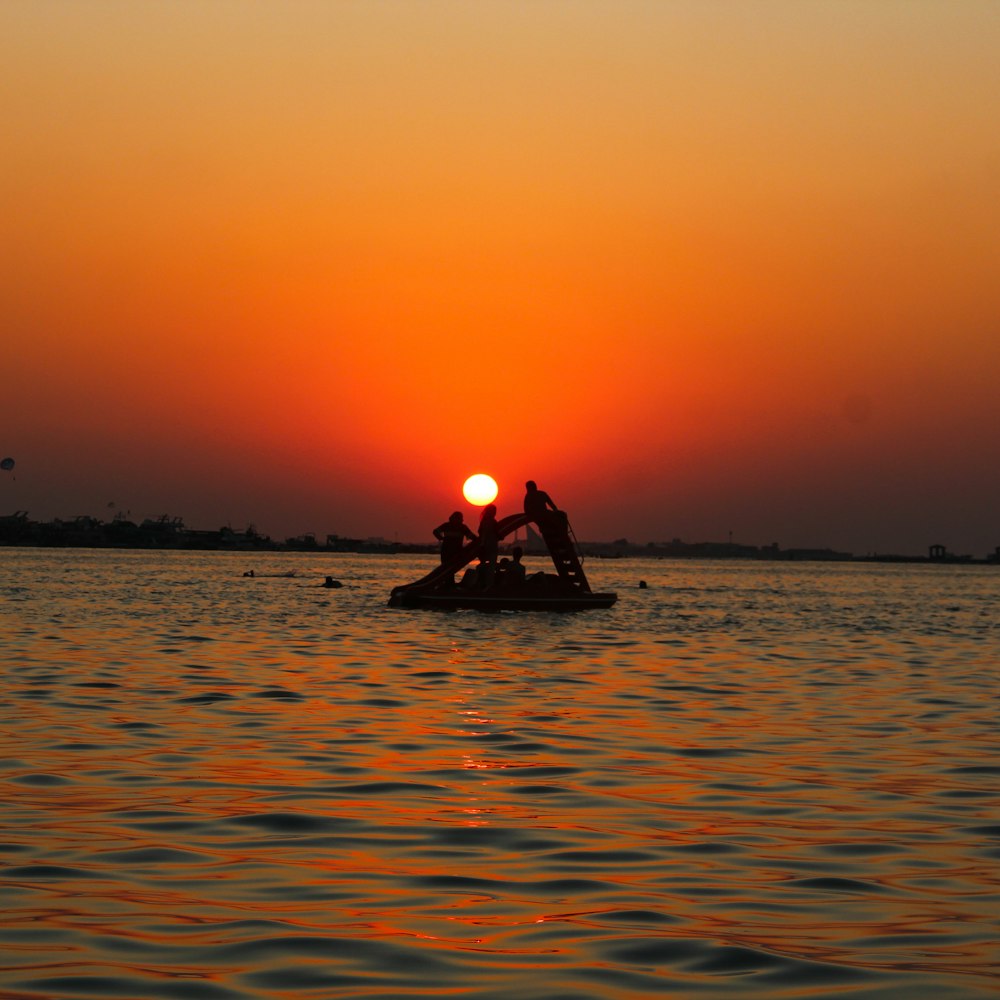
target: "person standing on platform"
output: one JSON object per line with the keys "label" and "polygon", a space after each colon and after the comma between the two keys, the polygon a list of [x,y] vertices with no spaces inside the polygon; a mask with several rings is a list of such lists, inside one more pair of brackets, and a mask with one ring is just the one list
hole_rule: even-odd
{"label": "person standing on platform", "polygon": [[524,512],[534,521],[540,524],[550,518],[550,511],[555,514],[562,514],[546,492],[539,489],[534,481],[527,481],[526,486],[526,492],[524,500]]}
{"label": "person standing on platform", "polygon": [[448,520],[437,527],[433,531],[434,536],[441,543],[440,558],[442,564],[450,562],[461,554],[463,546],[465,540],[475,541],[477,536],[472,532],[464,522],[463,516],[460,511],[453,512]]}
{"label": "person standing on platform", "polygon": [[479,584],[481,588],[485,589],[492,585],[495,578],[499,543],[496,505],[490,504],[482,509],[479,527]]}

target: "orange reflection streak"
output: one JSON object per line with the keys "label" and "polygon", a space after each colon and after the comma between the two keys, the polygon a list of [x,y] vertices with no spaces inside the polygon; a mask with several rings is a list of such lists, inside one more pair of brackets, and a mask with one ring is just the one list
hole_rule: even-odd
{"label": "orange reflection streak", "polygon": [[[580,969],[635,978],[640,957],[692,982],[691,995],[714,990],[734,957],[794,975],[798,962],[824,962],[877,989],[991,983],[995,945],[994,776],[982,754],[993,746],[995,659],[982,627],[996,588],[988,569],[816,567],[656,566],[663,585],[651,591],[672,610],[700,602],[701,623],[635,630],[634,619],[530,623],[502,632],[491,619],[423,620],[377,629],[355,606],[318,612],[307,588],[237,591],[230,556],[31,553],[3,553],[12,580],[23,560],[41,560],[46,570],[18,611],[29,624],[3,630],[6,712],[0,732],[0,787],[7,812],[0,877],[18,976],[115,974],[136,997],[150,994],[145,977],[204,975],[235,989],[248,969],[263,975],[286,966],[332,977],[347,971],[376,985],[387,965],[415,991],[430,958],[448,959],[461,983],[501,974],[571,992]],[[803,631],[799,615],[819,603],[911,616],[924,632],[855,628]],[[449,629],[463,633],[462,668],[446,667]],[[236,623],[206,624],[243,599],[247,611]],[[718,608],[737,616],[748,602],[746,621],[719,627]],[[944,631],[963,616],[970,628],[960,639]],[[129,948],[127,963],[110,952],[119,937]],[[193,579],[210,594],[190,606]],[[391,573],[359,558],[356,571]],[[93,566],[104,560],[114,569],[97,580]],[[400,950],[364,950],[375,938]]]}

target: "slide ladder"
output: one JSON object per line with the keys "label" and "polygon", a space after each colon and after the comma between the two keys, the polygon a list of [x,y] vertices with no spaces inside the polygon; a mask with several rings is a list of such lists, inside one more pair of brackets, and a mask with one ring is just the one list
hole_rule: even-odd
{"label": "slide ladder", "polygon": [[575,588],[584,592],[590,592],[590,587],[571,536],[568,521],[562,512],[547,515],[537,523],[542,537],[548,548],[557,572],[561,579]]}

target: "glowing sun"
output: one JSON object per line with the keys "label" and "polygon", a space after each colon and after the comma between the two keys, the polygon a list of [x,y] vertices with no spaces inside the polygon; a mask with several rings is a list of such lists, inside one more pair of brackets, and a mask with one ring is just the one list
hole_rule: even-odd
{"label": "glowing sun", "polygon": [[463,485],[463,493],[466,500],[471,504],[478,506],[484,506],[493,502],[498,494],[498,487],[496,481],[489,475],[481,473],[470,476]]}

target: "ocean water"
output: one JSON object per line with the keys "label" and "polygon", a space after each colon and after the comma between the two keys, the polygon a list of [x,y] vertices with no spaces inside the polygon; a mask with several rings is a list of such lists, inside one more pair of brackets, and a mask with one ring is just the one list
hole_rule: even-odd
{"label": "ocean water", "polygon": [[[440,613],[387,609],[389,588],[420,576],[434,558],[0,549],[0,909],[0,999],[465,997],[470,998],[979,998],[1000,994],[1000,569],[976,567],[589,560],[593,588],[619,590],[615,608],[567,615]],[[317,586],[328,572],[346,584],[333,592]]]}

